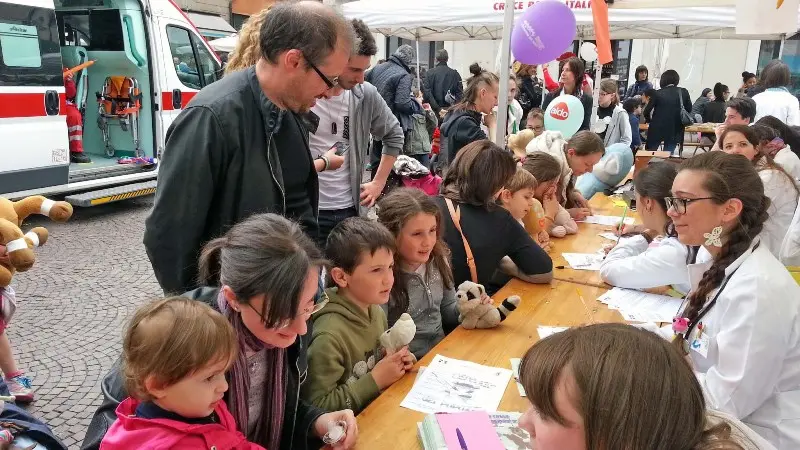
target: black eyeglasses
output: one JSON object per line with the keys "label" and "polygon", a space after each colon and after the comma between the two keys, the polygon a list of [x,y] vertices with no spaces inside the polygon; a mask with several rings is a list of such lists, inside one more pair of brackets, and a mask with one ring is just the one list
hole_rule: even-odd
{"label": "black eyeglasses", "polygon": [[668,210],[673,209],[676,213],[681,214],[685,214],[687,209],[688,205],[694,202],[702,200],[708,200],[713,199],[713,197],[693,198],[666,197],[665,197],[664,199]]}
{"label": "black eyeglasses", "polygon": [[306,60],[307,64],[314,70],[323,81],[329,89],[331,89],[338,85],[339,77],[334,77],[333,79],[329,79],[325,74],[320,71],[318,67],[311,62],[308,58],[303,55]]}
{"label": "black eyeglasses", "polygon": [[[301,312],[293,319],[289,319],[279,322],[275,329],[284,329],[290,327],[293,321],[301,317],[304,321],[308,321],[312,315],[320,311],[329,303],[329,299],[326,293],[323,290],[321,300],[317,303],[316,303],[311,307]],[[267,326],[267,319],[250,303],[245,304],[250,307],[259,317],[264,325]]]}

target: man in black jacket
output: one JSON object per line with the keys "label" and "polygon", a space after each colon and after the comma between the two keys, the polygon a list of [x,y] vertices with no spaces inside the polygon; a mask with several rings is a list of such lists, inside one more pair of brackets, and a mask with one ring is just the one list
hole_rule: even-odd
{"label": "man in black jacket", "polygon": [[310,236],[315,237],[317,233],[318,182],[308,142],[309,121],[303,116],[327,90],[335,86],[348,61],[353,45],[352,26],[332,9],[317,2],[306,1],[297,3],[277,3],[267,16],[260,32],[261,58],[255,66],[229,75],[200,91],[173,123],[167,133],[166,147],[161,163],[154,208],[146,222],[144,243],[158,281],[166,294],[177,294],[196,288],[197,260],[202,244],[220,235],[229,227],[254,213],[275,212],[299,221]]}
{"label": "man in black jacket", "polygon": [[[424,101],[430,104],[438,118],[442,108],[448,108],[459,101],[463,94],[462,80],[460,74],[455,70],[448,66],[449,55],[445,49],[439,49],[436,54],[436,66],[427,72],[423,86]],[[446,95],[449,91],[450,96]]]}

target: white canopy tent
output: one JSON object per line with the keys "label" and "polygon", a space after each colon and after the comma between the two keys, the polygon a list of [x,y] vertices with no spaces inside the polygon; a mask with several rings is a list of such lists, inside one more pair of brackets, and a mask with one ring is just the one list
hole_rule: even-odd
{"label": "white canopy tent", "polygon": [[220,52],[229,53],[233,51],[238,41],[238,34],[233,34],[223,38],[213,40],[208,43],[215,51]]}
{"label": "white canopy tent", "polygon": [[[388,3],[384,0],[360,0],[344,4],[342,8],[345,17],[362,19],[375,31],[385,35],[424,41],[484,40],[501,39],[503,27],[505,1],[491,0],[409,0]],[[766,30],[763,35],[736,35],[736,0],[698,0],[694,2],[679,0],[644,1],[640,0],[617,0],[609,9],[609,22],[612,39],[694,38],[713,39],[781,39],[781,34]],[[574,12],[578,27],[576,39],[594,39],[590,0],[563,0]],[[513,1],[517,6],[515,17],[522,14],[529,1]]]}

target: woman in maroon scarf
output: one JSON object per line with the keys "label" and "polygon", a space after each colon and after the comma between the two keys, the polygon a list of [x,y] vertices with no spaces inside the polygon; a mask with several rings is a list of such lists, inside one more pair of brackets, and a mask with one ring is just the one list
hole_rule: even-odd
{"label": "woman in maroon scarf", "polygon": [[[357,423],[351,410],[327,413],[310,405],[299,399],[299,390],[306,377],[308,339],[310,335],[310,316],[324,306],[325,301],[317,301],[320,271],[324,264],[322,253],[296,223],[275,214],[258,214],[234,226],[224,236],[206,243],[200,257],[201,282],[222,287],[207,287],[188,292],[183,296],[206,302],[226,316],[239,336],[239,355],[227,375],[229,386],[225,400],[240,430],[251,441],[272,450],[306,450],[322,448],[322,438],[328,431],[329,423],[343,421],[346,425],[346,436],[328,449],[343,450],[354,447],[358,433]],[[115,366],[102,382],[105,400],[93,418],[82,449],[97,449],[104,434],[115,418],[113,409],[125,395],[119,368]]]}

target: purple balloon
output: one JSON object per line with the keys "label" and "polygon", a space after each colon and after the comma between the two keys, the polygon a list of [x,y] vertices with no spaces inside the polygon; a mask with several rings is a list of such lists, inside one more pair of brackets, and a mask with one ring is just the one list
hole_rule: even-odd
{"label": "purple balloon", "polygon": [[562,2],[557,0],[545,0],[539,1],[528,8],[516,22],[512,33],[511,48],[515,59],[526,64],[543,64],[554,60],[564,52],[573,41],[577,32],[575,16],[570,8]]}

